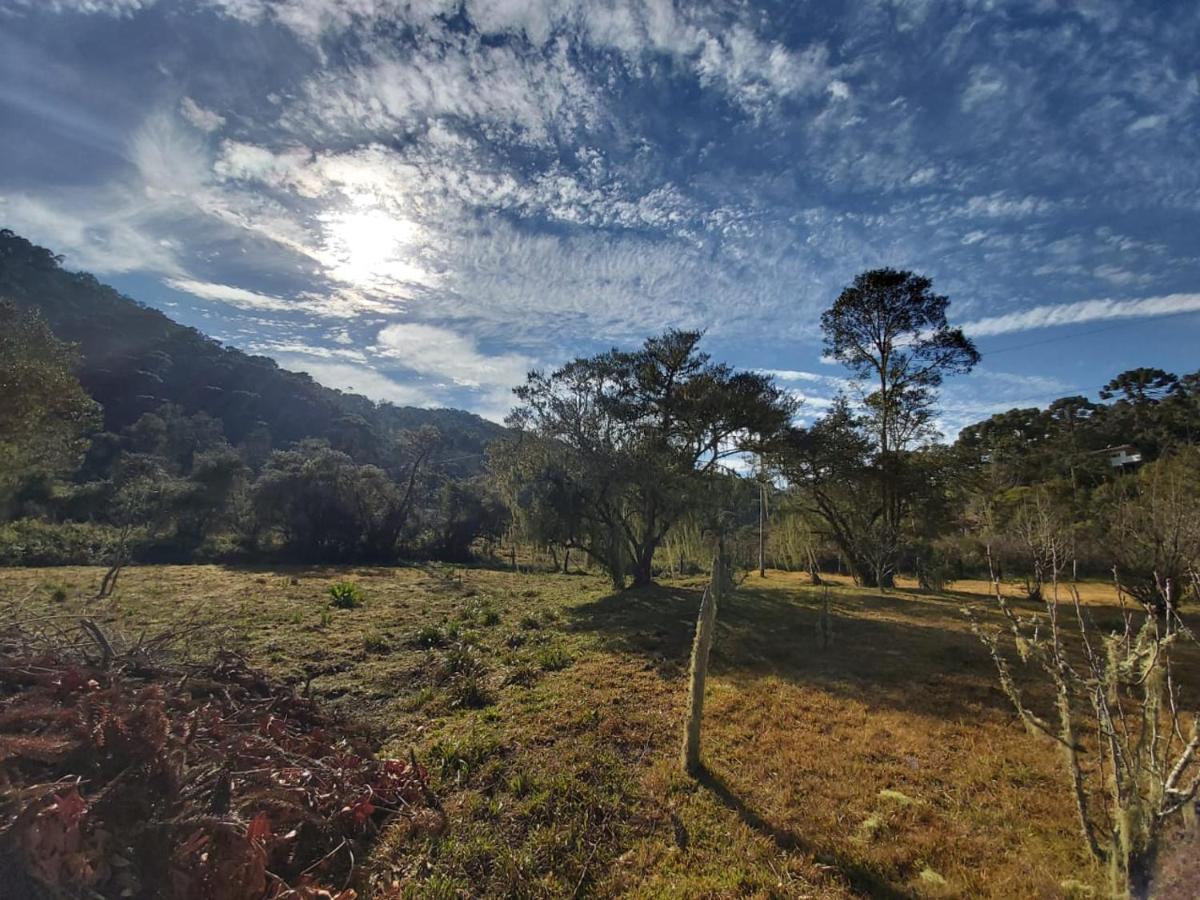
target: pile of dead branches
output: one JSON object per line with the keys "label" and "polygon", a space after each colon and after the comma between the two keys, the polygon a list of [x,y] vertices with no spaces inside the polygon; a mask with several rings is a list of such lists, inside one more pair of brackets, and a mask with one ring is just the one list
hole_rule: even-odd
{"label": "pile of dead branches", "polygon": [[88,896],[193,900],[350,900],[363,850],[386,819],[403,814],[420,827],[440,827],[441,813],[416,760],[375,759],[365,734],[323,713],[312,701],[250,667],[238,656],[225,653],[206,665],[156,664],[142,641],[134,652],[116,652],[96,624],[84,621],[73,640],[46,641],[44,634],[13,625],[0,631],[0,894],[25,897]]}

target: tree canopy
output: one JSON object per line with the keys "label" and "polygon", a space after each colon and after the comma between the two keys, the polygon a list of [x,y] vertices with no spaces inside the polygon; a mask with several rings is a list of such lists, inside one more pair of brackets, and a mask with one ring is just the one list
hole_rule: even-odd
{"label": "tree canopy", "polygon": [[535,498],[544,510],[553,510],[562,545],[581,548],[602,563],[618,586],[630,571],[636,586],[652,580],[654,555],[671,526],[698,504],[704,478],[715,475],[731,456],[753,450],[787,426],[794,407],[788,396],[762,374],[735,371],[699,350],[701,333],[674,330],[650,339],[635,351],[614,350],[588,358],[579,358],[550,373],[533,372],[516,392],[520,404],[508,421],[519,433],[515,450],[498,460],[511,471],[551,475],[551,488]]}

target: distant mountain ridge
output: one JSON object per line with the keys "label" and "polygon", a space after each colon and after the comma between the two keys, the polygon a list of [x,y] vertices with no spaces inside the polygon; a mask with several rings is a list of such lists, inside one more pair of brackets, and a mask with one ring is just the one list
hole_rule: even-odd
{"label": "distant mountain ridge", "polygon": [[443,434],[442,456],[464,474],[479,469],[487,443],[507,433],[505,428],[464,410],[401,407],[322,386],[306,374],[281,369],[273,360],[226,347],[194,328],[187,327],[105,285],[89,274],[66,271],[55,254],[5,229],[0,229],[0,299],[37,309],[58,338],[77,344],[81,353],[80,382],[103,407],[105,428],[116,432],[167,402],[181,406],[188,415],[203,412],[221,421],[227,438],[233,445],[269,435],[270,446],[278,448],[306,438],[323,438],[363,462],[375,462],[373,448],[388,435],[432,425]]}

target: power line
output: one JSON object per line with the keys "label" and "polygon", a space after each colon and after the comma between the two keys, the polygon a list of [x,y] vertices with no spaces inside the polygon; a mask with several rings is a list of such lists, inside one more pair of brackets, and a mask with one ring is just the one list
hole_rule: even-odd
{"label": "power line", "polygon": [[1121,328],[1130,328],[1156,321],[1156,317],[1133,322],[1122,320],[1110,325],[1068,335],[1062,335],[986,351],[986,356],[995,355],[1050,343],[1073,339]]}

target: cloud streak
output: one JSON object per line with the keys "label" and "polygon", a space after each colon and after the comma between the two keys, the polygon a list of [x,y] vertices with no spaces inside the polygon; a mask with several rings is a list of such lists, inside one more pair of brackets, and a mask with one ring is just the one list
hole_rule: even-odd
{"label": "cloud streak", "polygon": [[1098,299],[1062,304],[1042,305],[999,316],[989,317],[965,323],[962,328],[972,337],[983,337],[1057,326],[1080,324],[1097,321],[1163,316],[1200,311],[1200,293],[1178,293],[1130,300]]}

